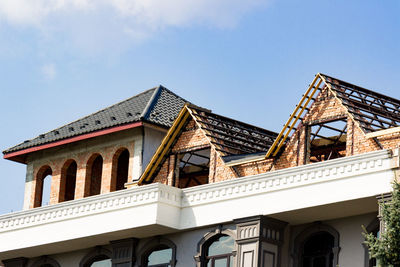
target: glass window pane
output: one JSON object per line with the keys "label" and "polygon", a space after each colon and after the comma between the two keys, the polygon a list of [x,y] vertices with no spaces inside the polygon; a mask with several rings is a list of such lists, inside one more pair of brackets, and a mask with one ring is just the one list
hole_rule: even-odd
{"label": "glass window pane", "polygon": [[166,263],[170,263],[170,262],[172,258],[172,249],[170,248],[166,248],[168,249],[162,249],[153,251],[149,256],[148,259],[148,265],[154,265]]}
{"label": "glass window pane", "polygon": [[221,236],[210,245],[208,251],[208,256],[212,256],[231,253],[234,247],[234,241],[232,237],[228,236]]}
{"label": "glass window pane", "polygon": [[89,266],[93,267],[111,267],[111,259],[102,259],[104,260],[99,260],[94,262]]}
{"label": "glass window pane", "polygon": [[220,259],[215,259],[215,265],[213,266],[218,267],[227,267],[227,258],[222,258]]}

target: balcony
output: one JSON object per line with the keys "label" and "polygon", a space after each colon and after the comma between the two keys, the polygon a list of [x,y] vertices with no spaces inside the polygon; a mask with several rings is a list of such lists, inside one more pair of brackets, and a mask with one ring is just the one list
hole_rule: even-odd
{"label": "balcony", "polygon": [[375,196],[391,191],[391,184],[399,165],[399,157],[386,150],[306,165],[222,182],[181,189],[159,184],[153,184],[61,203],[49,206],[7,214],[0,217],[0,259],[12,258],[20,256],[19,252],[23,249],[25,258],[48,254],[59,253],[107,243],[111,240],[133,237],[141,238],[175,232],[230,221],[234,219],[255,215],[268,215],[295,224],[355,215],[375,211],[377,207]]}

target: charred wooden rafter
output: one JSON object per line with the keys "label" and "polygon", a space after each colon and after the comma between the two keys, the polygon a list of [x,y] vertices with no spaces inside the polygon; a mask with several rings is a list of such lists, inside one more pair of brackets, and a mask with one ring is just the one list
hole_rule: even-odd
{"label": "charred wooden rafter", "polygon": [[326,75],[322,75],[330,86],[331,89],[335,92],[337,96],[348,109],[349,111],[358,122],[365,132],[369,132],[400,126],[400,100],[354,85]]}
{"label": "charred wooden rafter", "polygon": [[249,153],[266,152],[272,144],[277,135],[278,134],[249,124],[248,124],[215,114],[202,109],[198,109],[195,107],[189,107],[194,111],[192,114],[215,146],[217,150],[224,155],[245,154]]}

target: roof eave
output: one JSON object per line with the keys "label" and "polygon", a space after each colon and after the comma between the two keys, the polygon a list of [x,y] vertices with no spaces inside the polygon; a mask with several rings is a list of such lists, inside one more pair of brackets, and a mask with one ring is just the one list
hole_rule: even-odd
{"label": "roof eave", "polygon": [[101,130],[64,139],[32,147],[12,152],[6,153],[3,152],[3,158],[13,161],[26,164],[26,158],[27,154],[43,150],[60,146],[92,138],[109,134],[125,130],[134,128],[139,127],[143,125],[143,121],[139,121],[131,123],[117,126]]}

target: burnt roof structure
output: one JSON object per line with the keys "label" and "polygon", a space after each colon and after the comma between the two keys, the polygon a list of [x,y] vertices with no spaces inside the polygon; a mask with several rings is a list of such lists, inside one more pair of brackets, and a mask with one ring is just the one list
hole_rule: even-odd
{"label": "burnt roof structure", "polygon": [[[346,109],[351,119],[353,119],[366,134],[377,131],[400,126],[400,100],[369,90],[324,74],[318,73],[291,115],[271,147],[269,149],[265,158],[276,156],[284,145],[287,138],[293,134],[297,127],[297,123],[302,121],[316,98],[317,92],[327,89],[333,94]],[[342,134],[344,130],[334,129]]]}
{"label": "burnt roof structure", "polygon": [[2,152],[6,156],[11,153],[39,146],[74,137],[132,123],[137,122],[145,122],[167,128],[171,126],[179,112],[187,101],[161,85],[160,86],[150,89],[130,98],[70,123],[56,129],[40,135],[37,137],[21,143]]}
{"label": "burnt roof structure", "polygon": [[226,156],[242,154],[251,154],[259,152],[266,152],[275,140],[277,133],[258,127],[235,120],[231,119],[191,105],[189,108],[194,118],[205,132],[207,136],[211,138],[211,143],[215,145],[216,149],[220,152],[221,156]]}
{"label": "burnt roof structure", "polygon": [[326,83],[332,91],[336,93],[336,95],[342,102],[342,103],[348,110],[355,120],[359,122],[360,127],[367,133],[379,130],[388,129],[388,128],[400,126],[400,100],[357,86],[323,74],[320,75],[325,79]]}
{"label": "burnt roof structure", "polygon": [[177,140],[190,120],[193,119],[214,147],[223,159],[231,160],[231,158],[240,155],[252,155],[260,153],[266,154],[278,134],[273,132],[213,113],[209,110],[195,106],[191,104],[186,104],[179,114],[177,118],[165,137],[158,149],[155,153],[138,182],[138,184],[146,183],[150,183],[157,174],[163,163],[168,156]]}

